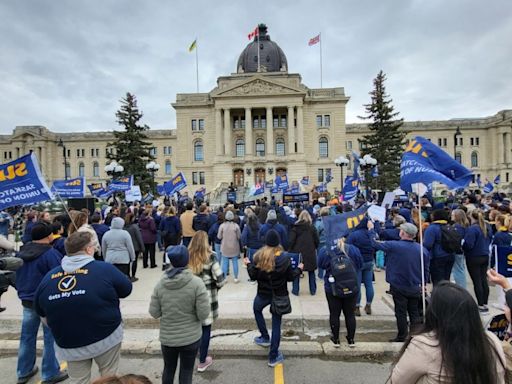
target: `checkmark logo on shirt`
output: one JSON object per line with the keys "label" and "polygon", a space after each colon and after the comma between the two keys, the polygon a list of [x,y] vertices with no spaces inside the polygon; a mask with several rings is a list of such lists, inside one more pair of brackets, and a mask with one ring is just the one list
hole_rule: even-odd
{"label": "checkmark logo on shirt", "polygon": [[76,285],[76,276],[72,275],[74,276],[66,276],[61,279],[58,284],[58,287],[61,292],[65,292],[69,291],[75,287]]}

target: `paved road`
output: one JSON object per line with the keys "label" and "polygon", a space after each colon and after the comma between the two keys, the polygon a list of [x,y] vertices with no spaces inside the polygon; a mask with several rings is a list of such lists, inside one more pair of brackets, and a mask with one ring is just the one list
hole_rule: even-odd
{"label": "paved road", "polygon": [[[308,383],[337,384],[345,383],[356,384],[374,384],[385,383],[389,373],[389,364],[332,361],[309,358],[292,358],[285,360],[283,372],[284,381],[278,381],[273,368],[269,368],[266,364],[266,360],[260,359],[216,359],[214,365],[202,374],[195,373],[193,382],[199,384],[213,383],[232,384],[264,384],[283,383],[304,384]],[[155,384],[160,383],[163,364],[161,358],[122,358],[119,373],[135,373],[147,375]],[[2,372],[2,383],[16,383],[15,371],[16,361],[15,357],[0,358],[0,372]],[[29,384],[36,383],[39,381],[33,380]]]}

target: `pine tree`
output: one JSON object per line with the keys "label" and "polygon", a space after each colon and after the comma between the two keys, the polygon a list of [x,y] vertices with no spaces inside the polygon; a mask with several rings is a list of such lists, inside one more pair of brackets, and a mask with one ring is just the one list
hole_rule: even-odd
{"label": "pine tree", "polygon": [[124,127],[124,130],[113,132],[115,139],[114,143],[107,143],[108,147],[115,149],[107,154],[107,158],[111,160],[115,160],[124,167],[124,175],[134,175],[134,185],[139,185],[143,192],[154,190],[154,187],[151,175],[146,169],[146,164],[155,158],[149,153],[152,147],[151,143],[144,141],[148,138],[145,132],[149,130],[149,126],[138,123],[144,115],[138,110],[136,96],[127,92],[125,99],[120,100],[121,105],[120,109],[116,112],[117,121],[119,125]]}
{"label": "pine tree", "polygon": [[404,147],[405,132],[399,130],[403,123],[403,118],[398,118],[399,112],[394,112],[394,108],[391,104],[392,100],[386,92],[384,83],[386,79],[386,75],[381,70],[373,81],[374,88],[369,94],[371,97],[371,103],[364,105],[367,116],[359,118],[372,121],[367,125],[372,133],[364,136],[361,141],[363,154],[370,154],[377,160],[379,176],[374,181],[370,174],[367,175],[369,185],[385,192],[395,189],[399,185],[400,177],[400,165],[401,157]]}

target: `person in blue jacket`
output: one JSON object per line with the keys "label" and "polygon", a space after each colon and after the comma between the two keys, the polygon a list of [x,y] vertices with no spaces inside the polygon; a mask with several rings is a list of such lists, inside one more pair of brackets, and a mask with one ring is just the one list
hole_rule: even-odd
{"label": "person in blue jacket", "polygon": [[253,260],[253,256],[264,244],[259,235],[259,233],[261,226],[258,217],[253,213],[248,213],[247,218],[247,223],[242,231],[242,236],[241,240],[242,242],[242,246],[247,248],[246,258],[247,256],[252,263]]}
{"label": "person in blue jacket", "polygon": [[211,224],[207,206],[205,205],[207,204],[203,204],[199,206],[199,210],[198,214],[193,217],[193,220],[192,227],[195,231],[199,231],[201,230],[207,233]]}
{"label": "person in blue jacket", "polygon": [[492,244],[498,246],[512,246],[512,234],[508,230],[508,220],[507,216],[503,215],[499,215],[495,217],[496,228],[496,232],[493,237]]}
{"label": "person in blue jacket", "polygon": [[[33,225],[31,231],[31,241],[21,247],[18,255],[23,261],[23,266],[17,270],[16,285],[18,296],[22,303],[23,309],[23,316],[17,365],[17,384],[27,383],[38,371],[36,363],[36,343],[38,331],[41,321],[39,316],[34,309],[33,303],[36,290],[45,275],[51,270],[59,266],[62,258],[61,253],[50,245],[53,236],[51,225],[45,222],[38,222]],[[68,378],[67,372],[60,372],[60,364],[55,355],[54,346],[54,338],[51,331],[47,326],[43,324],[44,343],[41,378],[43,382],[56,383]]]}
{"label": "person in blue jacket", "polygon": [[432,220],[431,224],[426,228],[423,239],[423,245],[430,251],[430,272],[433,285],[437,285],[441,281],[445,280],[449,281],[451,275],[451,271],[455,260],[455,255],[446,251],[442,246],[441,242],[442,234],[442,227],[448,224],[450,213],[444,209],[436,209],[431,213]]}
{"label": "person in blue jacket", "polygon": [[[466,267],[465,258],[461,247],[461,251],[455,254],[455,259],[454,264],[452,269],[452,273],[455,283],[461,287],[466,289],[467,285],[466,276]],[[469,225],[469,222],[466,214],[464,210],[460,209],[454,209],[452,212],[451,217],[454,227],[457,231],[461,239],[463,239],[465,235],[466,229]]]}
{"label": "person in blue jacket", "polygon": [[268,210],[267,216],[266,223],[261,226],[259,233],[260,238],[262,242],[263,242],[268,231],[271,229],[275,230],[279,236],[280,244],[286,251],[288,248],[288,233],[284,226],[277,222],[277,216],[276,211],[272,210]]}
{"label": "person in blue jacket", "polygon": [[[368,218],[364,218],[349,235],[347,238],[347,243],[356,246],[359,250],[363,258],[363,265],[358,272],[358,278],[360,283],[364,284],[366,295],[366,299],[365,312],[369,315],[371,315],[371,304],[374,298],[373,277],[374,256],[375,252],[371,244],[370,238],[367,227]],[[361,316],[360,308],[361,300],[361,292],[359,292],[355,311],[355,316]]]}
{"label": "person in blue jacket", "polygon": [[[331,273],[331,256],[327,250],[328,244],[320,248],[318,260],[319,267],[325,270],[324,281],[324,287],[329,309],[329,319],[332,335],[331,340],[336,348],[340,346],[339,336],[340,322],[340,315],[343,310],[347,332],[346,337],[349,347],[355,347],[354,341],[356,328],[355,307],[356,309],[357,294],[351,297],[346,297],[342,298],[334,296],[331,291],[329,280]],[[363,265],[363,259],[358,248],[345,242],[343,238],[338,241],[337,246],[331,252],[338,253],[343,252],[351,259],[356,270],[359,271]]]}
{"label": "person in blue jacket", "polygon": [[219,211],[217,215],[217,222],[213,224],[210,228],[208,232],[208,236],[210,244],[212,245],[216,254],[216,258],[219,263],[220,263],[222,259],[221,246],[221,241],[217,236],[220,225],[224,222],[224,212],[220,211]]}
{"label": "person in blue jacket", "polygon": [[423,247],[423,251],[424,267],[422,272],[421,266],[421,245],[414,240],[418,231],[417,227],[413,224],[409,223],[405,223],[400,226],[400,234],[401,240],[397,241],[385,241],[381,242],[377,241],[373,223],[368,220],[367,227],[369,231],[371,244],[373,248],[386,252],[387,257],[386,280],[390,285],[394,303],[398,332],[397,336],[390,342],[403,342],[406,338],[408,334],[407,314],[409,316],[411,332],[422,321],[419,312],[419,306],[421,299],[421,295],[422,273],[424,281],[428,280],[430,257],[428,250]]}
{"label": "person in blue jacket", "polygon": [[485,313],[489,312],[488,306],[489,288],[487,280],[487,271],[489,264],[489,247],[492,240],[490,226],[484,221],[483,212],[479,209],[475,209],[470,212],[469,216],[471,224],[466,230],[462,246],[464,253],[469,274],[473,282],[475,294],[480,312]]}
{"label": "person in blue jacket", "polygon": [[111,264],[94,260],[94,246],[91,234],[87,232],[74,232],[65,242],[67,256],[62,259],[62,265],[51,270],[42,280],[34,296],[34,309],[41,318],[45,319],[55,338],[55,346],[58,358],[67,361],[69,375],[74,383],[90,383],[92,359],[97,363],[101,376],[115,375],[118,367],[123,336],[123,326],[118,299],[127,297],[132,292],[132,284],[126,276]]}

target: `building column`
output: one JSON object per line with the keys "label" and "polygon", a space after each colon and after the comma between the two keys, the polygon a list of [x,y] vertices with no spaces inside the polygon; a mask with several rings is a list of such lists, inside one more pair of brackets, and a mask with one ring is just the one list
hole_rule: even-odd
{"label": "building column", "polygon": [[291,154],[295,153],[295,134],[294,113],[294,107],[289,105],[288,110],[288,115],[287,119],[288,125],[288,153]]}
{"label": "building column", "polygon": [[246,108],[245,111],[245,155],[247,155],[251,156],[253,153],[253,136],[252,115],[251,111],[252,112],[251,108]]}
{"label": "building column", "polygon": [[503,140],[504,146],[504,163],[509,163],[510,155],[510,133],[504,133],[503,138],[504,136],[504,142]]}
{"label": "building column", "polygon": [[301,106],[297,106],[297,144],[298,148],[297,149],[297,153],[304,153],[304,136],[303,115],[303,107]]}
{"label": "building column", "polygon": [[224,152],[226,156],[231,156],[231,149],[232,145],[231,140],[231,133],[232,129],[231,128],[230,109],[226,108],[225,110],[224,108]]}
{"label": "building column", "polygon": [[223,155],[223,141],[222,120],[222,112],[220,108],[216,108],[215,113],[215,129],[216,151],[216,155],[219,156]]}
{"label": "building column", "polygon": [[266,110],[267,129],[266,148],[266,154],[270,155],[274,153],[274,149],[273,130],[273,114],[272,107],[267,107]]}
{"label": "building column", "polygon": [[[498,159],[497,164],[501,164],[504,162],[505,150],[504,152],[505,146],[504,137],[503,133],[498,133]],[[480,156],[484,157],[481,155],[480,155]]]}

